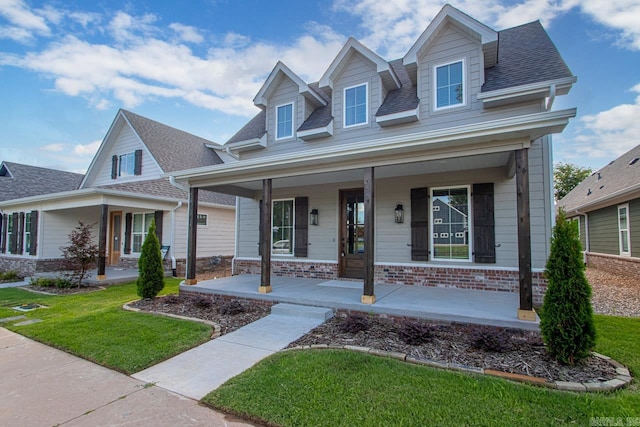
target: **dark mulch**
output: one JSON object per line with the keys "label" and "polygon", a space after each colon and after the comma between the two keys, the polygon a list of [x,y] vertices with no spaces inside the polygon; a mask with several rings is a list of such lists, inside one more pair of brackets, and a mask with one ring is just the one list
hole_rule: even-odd
{"label": "dark mulch", "polygon": [[[554,380],[583,382],[613,379],[616,375],[615,368],[608,363],[596,357],[590,357],[584,363],[574,366],[561,365],[549,356],[544,348],[539,332],[491,328],[473,325],[462,325],[458,326],[430,324],[426,322],[415,322],[428,329],[429,342],[416,345],[407,344],[401,338],[403,331],[407,336],[405,322],[395,322],[385,317],[367,317],[369,329],[354,333],[344,331],[345,326],[352,326],[353,322],[345,314],[329,320],[290,345],[290,347],[318,344],[351,345],[404,353],[415,358],[463,365],[473,367],[522,374]],[[480,344],[485,344],[485,349],[473,344],[477,339]],[[490,347],[501,351],[487,351],[486,345]],[[415,332],[408,336],[415,338]]]}
{"label": "dark mulch", "polygon": [[253,304],[245,300],[230,300],[217,297],[207,297],[196,295],[168,295],[170,296],[140,300],[128,305],[144,311],[166,313],[211,321],[220,325],[222,334],[231,332],[268,315],[270,311],[270,307],[258,304]]}

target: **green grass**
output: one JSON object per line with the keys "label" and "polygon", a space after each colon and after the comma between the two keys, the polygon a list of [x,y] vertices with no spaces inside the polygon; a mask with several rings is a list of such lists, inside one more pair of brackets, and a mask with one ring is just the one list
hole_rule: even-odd
{"label": "green grass", "polygon": [[[116,370],[129,374],[139,371],[184,351],[208,340],[211,334],[211,328],[203,324],[141,313],[128,312],[121,309],[124,303],[137,299],[135,283],[112,286],[105,290],[76,295],[61,296],[39,295],[17,288],[0,289],[0,318],[12,317],[22,314],[9,307],[25,303],[39,303],[49,307],[25,313],[29,319],[41,319],[42,322],[17,327],[14,322],[1,325],[15,332]],[[178,279],[168,279],[162,294],[177,293]]]}
{"label": "green grass", "polygon": [[[230,381],[203,399],[206,404],[244,417],[282,426],[421,425],[463,425],[510,426],[589,425],[592,417],[640,417],[640,392],[636,382],[626,389],[611,393],[581,394],[550,390],[481,375],[468,375],[407,364],[394,360],[340,350],[310,350],[277,354]],[[632,319],[596,316],[599,338],[597,351],[609,355],[631,368],[633,374],[640,374],[640,319]]]}

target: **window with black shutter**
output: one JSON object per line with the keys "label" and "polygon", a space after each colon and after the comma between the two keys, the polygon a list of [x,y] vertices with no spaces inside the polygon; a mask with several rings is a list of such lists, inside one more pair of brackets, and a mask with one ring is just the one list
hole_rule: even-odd
{"label": "window with black shutter", "polygon": [[294,223],[295,233],[294,256],[298,257],[307,257],[308,251],[308,197],[297,197],[295,200],[295,219]]}
{"label": "window with black shutter", "polygon": [[474,184],[473,189],[474,233],[474,261],[477,263],[496,263],[495,236],[494,201],[494,187],[493,183],[485,183],[483,184]]}
{"label": "window with black shutter", "polygon": [[125,233],[124,250],[124,254],[130,254],[131,252],[131,247],[132,225],[132,220],[133,216],[132,213],[127,213],[125,216]]}
{"label": "window with black shutter", "polygon": [[33,210],[30,214],[30,236],[29,255],[37,255],[38,226],[38,211]]}
{"label": "window with black shutter", "polygon": [[135,151],[134,175],[141,175],[142,171],[142,151],[143,150],[139,149]]}
{"label": "window with black shutter", "polygon": [[117,179],[119,171],[118,170],[118,157],[117,155],[113,155],[112,158],[112,164],[111,175],[111,179]]}
{"label": "window with black shutter", "polygon": [[429,216],[428,187],[411,189],[411,259],[415,261],[429,261]]}

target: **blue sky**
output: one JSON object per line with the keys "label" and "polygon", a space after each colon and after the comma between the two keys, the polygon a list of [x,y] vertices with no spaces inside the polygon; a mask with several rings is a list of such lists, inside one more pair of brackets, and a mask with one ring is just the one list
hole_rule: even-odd
{"label": "blue sky", "polygon": [[[52,1],[0,0],[0,159],[84,173],[119,108],[123,108],[222,144],[258,111],[251,101],[278,59],[309,82],[317,80],[350,35],[389,60],[401,57],[445,3],[428,0],[338,0],[328,1],[272,0],[106,1],[56,0]],[[554,160],[597,168],[640,143],[640,0],[526,0],[517,3],[498,0],[467,0],[451,4],[497,30],[540,19],[578,80],[570,94],[556,99],[554,109],[578,107],[578,115],[561,135],[554,136]]]}

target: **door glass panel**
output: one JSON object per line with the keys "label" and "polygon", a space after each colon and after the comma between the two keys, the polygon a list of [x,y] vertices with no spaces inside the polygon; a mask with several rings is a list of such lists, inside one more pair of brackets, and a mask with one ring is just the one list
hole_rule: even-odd
{"label": "door glass panel", "polygon": [[465,260],[470,258],[469,249],[469,224],[468,220],[469,206],[467,188],[454,188],[450,189],[441,189],[433,191],[433,239],[434,259],[461,259]]}
{"label": "door glass panel", "polygon": [[121,232],[121,216],[116,214],[113,218],[113,246],[114,251],[119,251],[119,240]]}
{"label": "door glass panel", "polygon": [[347,197],[347,216],[347,254],[364,254],[364,203],[362,195],[353,195]]}

